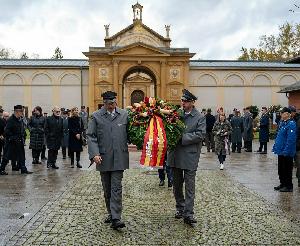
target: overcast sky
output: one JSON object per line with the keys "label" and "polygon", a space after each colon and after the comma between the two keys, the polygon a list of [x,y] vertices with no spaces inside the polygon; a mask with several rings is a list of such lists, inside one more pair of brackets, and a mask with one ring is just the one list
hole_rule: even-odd
{"label": "overcast sky", "polygon": [[[172,47],[189,47],[190,51],[196,53],[194,59],[236,59],[240,53],[241,46],[254,47],[258,44],[260,35],[278,33],[278,25],[283,25],[286,21],[296,23],[300,22],[300,14],[289,12],[295,2],[300,4],[300,0],[139,0],[143,7],[143,23],[164,36],[165,32],[164,25],[171,24],[171,31]],[[110,24],[110,35],[114,34],[132,23],[132,6],[137,1],[131,0],[0,0],[0,47],[10,48],[19,53],[25,51],[30,55],[35,52],[42,58],[51,58],[56,47],[60,47],[65,58],[85,58],[82,52],[87,51],[89,46],[104,46],[104,24]]]}

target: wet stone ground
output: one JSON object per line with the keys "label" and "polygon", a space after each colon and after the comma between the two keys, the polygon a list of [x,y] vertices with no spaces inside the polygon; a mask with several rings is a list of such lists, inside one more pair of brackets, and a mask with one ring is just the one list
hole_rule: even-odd
{"label": "wet stone ground", "polygon": [[[246,153],[240,155],[232,154],[224,171],[219,171],[214,153],[204,153],[201,158],[196,184],[195,216],[199,219],[197,226],[192,228],[184,224],[182,220],[175,220],[174,215],[175,204],[171,188],[158,187],[158,180],[156,171],[147,171],[137,166],[139,154],[132,152],[130,159],[132,168],[125,172],[123,186],[123,216],[126,226],[121,232],[115,231],[103,222],[106,212],[100,180],[99,173],[93,170],[74,170],[68,171],[67,167],[57,171],[53,175],[41,170],[40,177],[52,177],[54,182],[60,179],[57,173],[64,173],[66,185],[59,187],[61,191],[44,203],[37,200],[40,207],[35,209],[36,213],[7,240],[4,245],[300,245],[300,225],[298,213],[300,205],[294,205],[293,201],[286,206],[287,200],[298,199],[299,195],[297,186],[292,194],[281,194],[272,190],[277,183],[275,159],[271,154],[264,157]],[[24,183],[31,182],[36,173]],[[44,192],[48,192],[45,187]]]}

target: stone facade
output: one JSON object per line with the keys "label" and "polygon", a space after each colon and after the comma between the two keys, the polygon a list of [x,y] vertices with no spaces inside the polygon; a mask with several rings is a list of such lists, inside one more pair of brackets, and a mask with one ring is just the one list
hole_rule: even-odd
{"label": "stone facade", "polygon": [[6,111],[12,111],[14,105],[19,104],[26,106],[26,111],[30,113],[34,107],[38,105],[42,107],[44,112],[50,113],[54,105],[56,105],[67,108],[83,105],[87,105],[88,75],[88,69],[58,67],[54,68],[50,67],[40,67],[36,66],[31,68],[18,65],[14,67],[9,66],[0,68],[0,104]]}

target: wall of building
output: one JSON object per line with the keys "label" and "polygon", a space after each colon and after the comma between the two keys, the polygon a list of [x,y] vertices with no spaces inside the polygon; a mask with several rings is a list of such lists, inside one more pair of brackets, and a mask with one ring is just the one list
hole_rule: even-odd
{"label": "wall of building", "polygon": [[88,69],[83,69],[82,71],[78,68],[66,69],[68,68],[48,68],[44,69],[36,68],[16,68],[12,69],[0,69],[0,103],[6,111],[12,111],[14,105],[19,104],[26,106],[30,113],[34,107],[38,105],[42,107],[43,111],[50,113],[54,105],[57,105],[61,107],[70,108],[76,106],[80,108],[81,104],[87,105],[88,77]]}
{"label": "wall of building", "polygon": [[190,90],[200,99],[196,101],[196,106],[200,108],[210,108],[214,111],[219,107],[224,107],[226,112],[231,112],[233,108],[241,109],[250,105],[257,105],[258,107],[267,106],[274,104],[280,104],[284,106],[288,105],[288,100],[285,94],[276,93],[283,87],[299,80],[300,76],[300,70],[283,70],[272,68],[268,70],[254,70],[238,69],[234,70],[217,68],[212,69],[196,68],[190,67],[189,82]]}

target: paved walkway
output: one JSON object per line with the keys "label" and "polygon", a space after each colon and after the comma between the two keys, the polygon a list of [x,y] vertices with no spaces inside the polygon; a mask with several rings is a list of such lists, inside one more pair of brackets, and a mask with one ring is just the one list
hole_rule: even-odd
{"label": "paved walkway", "polygon": [[[59,164],[64,168],[48,171],[41,167],[33,167],[38,170],[31,176],[12,175],[5,177],[0,177],[1,205],[0,224],[3,225],[2,218],[6,218],[9,229],[5,235],[11,235],[5,239],[5,245],[197,245],[201,244],[206,245],[300,245],[299,202],[299,192],[296,186],[293,194],[284,194],[273,191],[273,186],[277,184],[276,167],[276,159],[272,154],[265,156],[246,153],[240,154],[232,154],[225,171],[219,171],[214,153],[206,153],[202,155],[199,170],[197,175],[195,212],[199,222],[197,227],[193,229],[185,225],[182,220],[175,220],[174,215],[174,200],[171,189],[164,187],[158,187],[158,179],[156,173],[147,171],[138,167],[139,153],[131,153],[130,161],[132,168],[125,172],[123,200],[124,209],[123,218],[127,226],[121,233],[112,230],[102,222],[106,212],[98,173],[93,170],[74,170],[69,168],[67,162]],[[9,200],[13,192],[8,188],[2,193],[6,180],[11,185],[14,176],[16,182],[14,186],[18,194],[13,195],[18,199],[19,205],[11,202],[5,206],[2,198]],[[15,219],[24,223],[17,223],[9,218],[14,211],[21,208],[32,213],[23,219]],[[13,235],[13,228],[16,224],[16,234]],[[28,204],[28,197],[34,200]],[[2,213],[3,207],[6,213]]]}

